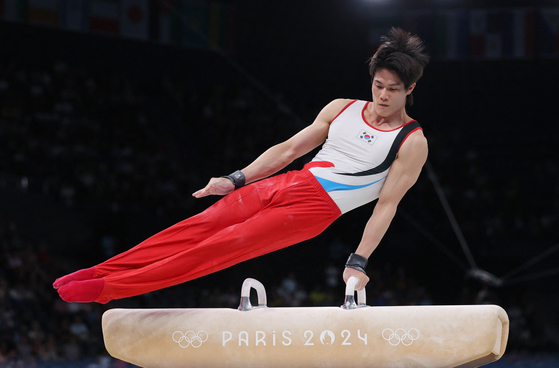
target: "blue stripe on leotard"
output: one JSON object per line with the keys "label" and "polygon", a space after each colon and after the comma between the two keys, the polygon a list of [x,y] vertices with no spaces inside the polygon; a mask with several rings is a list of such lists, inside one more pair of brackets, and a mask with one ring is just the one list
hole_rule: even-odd
{"label": "blue stripe on leotard", "polygon": [[354,190],[366,187],[372,185],[381,181],[385,179],[386,177],[386,176],[374,182],[368,184],[362,185],[350,185],[339,183],[325,179],[324,178],[316,177],[316,178],[324,189],[328,192],[333,191],[341,191]]}

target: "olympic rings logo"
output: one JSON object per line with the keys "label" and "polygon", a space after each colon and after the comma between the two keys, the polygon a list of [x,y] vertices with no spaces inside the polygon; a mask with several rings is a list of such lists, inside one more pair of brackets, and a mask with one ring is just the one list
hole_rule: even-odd
{"label": "olympic rings logo", "polygon": [[189,345],[195,348],[199,348],[202,344],[204,342],[208,339],[208,333],[202,330],[197,333],[192,331],[188,331],[184,333],[180,331],[175,331],[172,336],[173,341],[179,344],[180,348],[187,348]]}
{"label": "olympic rings logo", "polygon": [[413,328],[407,331],[401,327],[395,331],[389,328],[385,328],[382,333],[382,337],[389,342],[392,346],[396,346],[401,343],[405,346],[410,346],[413,342],[419,338],[420,334],[418,330]]}

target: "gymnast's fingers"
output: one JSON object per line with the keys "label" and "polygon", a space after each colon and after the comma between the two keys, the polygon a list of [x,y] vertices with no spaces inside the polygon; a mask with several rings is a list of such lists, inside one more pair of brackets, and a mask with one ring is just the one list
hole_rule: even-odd
{"label": "gymnast's fingers", "polygon": [[369,278],[366,274],[362,274],[357,285],[356,286],[356,290],[360,290],[364,289],[367,284],[368,283],[370,279]]}
{"label": "gymnast's fingers", "polygon": [[362,290],[366,285],[369,281],[369,277],[364,273],[355,269],[346,267],[343,274],[344,283],[348,281],[350,277],[355,276],[358,280],[358,282],[355,288],[355,290]]}
{"label": "gymnast's fingers", "polygon": [[215,190],[213,190],[215,179],[216,178],[211,178],[207,185],[203,188],[193,193],[193,195],[195,198],[199,198],[214,194],[213,191]]}
{"label": "gymnast's fingers", "polygon": [[231,193],[235,188],[234,184],[229,179],[225,178],[211,178],[209,182],[206,187],[193,193],[193,197],[199,198],[204,197],[210,195],[225,195]]}

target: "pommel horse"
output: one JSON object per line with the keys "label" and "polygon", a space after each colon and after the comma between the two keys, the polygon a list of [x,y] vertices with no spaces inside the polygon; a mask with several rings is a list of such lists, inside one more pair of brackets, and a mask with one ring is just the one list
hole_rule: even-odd
{"label": "pommel horse", "polygon": [[[358,292],[355,300],[355,286],[358,280],[353,277],[347,282],[345,301],[341,307],[317,307],[267,308],[265,287],[255,279],[245,279],[241,292],[241,301],[238,309],[221,308],[201,309],[112,309],[105,312],[102,318],[102,327],[106,349],[113,357],[146,368],[208,368],[212,367],[305,368],[323,367],[350,368],[376,367],[391,368],[416,368],[478,367],[500,359],[504,353],[508,339],[509,321],[506,312],[497,305],[372,307],[366,305],[364,290]],[[257,291],[258,306],[252,306],[250,302],[251,288]]]}

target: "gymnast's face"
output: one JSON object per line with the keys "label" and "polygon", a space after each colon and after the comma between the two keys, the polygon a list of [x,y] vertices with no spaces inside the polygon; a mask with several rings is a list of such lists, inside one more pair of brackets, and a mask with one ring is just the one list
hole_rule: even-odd
{"label": "gymnast's face", "polygon": [[381,69],[375,73],[372,83],[373,107],[380,116],[387,117],[392,115],[400,111],[405,108],[406,100],[406,96],[412,92],[415,86],[415,83],[406,89],[403,83],[396,72],[385,69]]}

